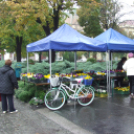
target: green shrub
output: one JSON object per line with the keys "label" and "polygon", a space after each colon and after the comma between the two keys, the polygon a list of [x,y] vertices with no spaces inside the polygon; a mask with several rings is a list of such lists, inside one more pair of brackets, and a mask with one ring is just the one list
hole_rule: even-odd
{"label": "green shrub", "polygon": [[33,84],[29,84],[29,83],[25,85],[24,88],[25,91],[29,91],[30,89],[34,87],[35,88],[37,87]]}
{"label": "green shrub", "polygon": [[30,96],[34,97],[36,89],[36,86],[29,88],[29,92]]}
{"label": "green shrub", "polygon": [[35,93],[35,97],[40,98],[38,99],[44,100],[45,92],[43,91],[38,91],[38,89]]}
{"label": "green shrub", "polygon": [[93,63],[97,62],[96,59],[92,58],[88,58],[87,61],[89,61]]}
{"label": "green shrub", "polygon": [[31,59],[29,59],[29,63],[32,64],[36,63]]}
{"label": "green shrub", "polygon": [[24,86],[24,82],[22,81],[18,81],[18,84],[19,88],[22,88],[26,86],[26,82]]}
{"label": "green shrub", "polygon": [[19,89],[18,89],[16,90],[15,91],[15,95],[17,99],[18,97],[23,90]]}
{"label": "green shrub", "polygon": [[33,97],[29,102],[30,105],[38,105],[38,101],[36,101]]}
{"label": "green shrub", "polygon": [[0,63],[0,67],[4,66],[5,65],[5,61],[3,60],[1,60]]}
{"label": "green shrub", "polygon": [[29,102],[30,105],[34,105],[43,104],[44,102],[44,101],[36,97],[33,97]]}
{"label": "green shrub", "polygon": [[18,97],[21,101],[28,102],[31,98],[30,93],[27,91],[22,91],[18,96]]}

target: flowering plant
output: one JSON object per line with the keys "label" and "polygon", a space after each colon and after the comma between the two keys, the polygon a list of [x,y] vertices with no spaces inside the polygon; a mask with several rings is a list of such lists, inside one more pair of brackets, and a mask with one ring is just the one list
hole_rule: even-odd
{"label": "flowering plant", "polygon": [[34,76],[35,79],[44,80],[44,75],[40,73],[38,73],[35,75]]}
{"label": "flowering plant", "polygon": [[[112,74],[116,72],[114,70],[110,70],[110,74]],[[103,71],[100,72],[108,73],[107,72],[107,70]]]}
{"label": "flowering plant", "polygon": [[122,70],[115,70],[116,73],[124,73],[126,71]]}
{"label": "flowering plant", "polygon": [[129,91],[130,89],[129,85],[128,87],[118,87],[114,88],[115,90],[122,91]]}

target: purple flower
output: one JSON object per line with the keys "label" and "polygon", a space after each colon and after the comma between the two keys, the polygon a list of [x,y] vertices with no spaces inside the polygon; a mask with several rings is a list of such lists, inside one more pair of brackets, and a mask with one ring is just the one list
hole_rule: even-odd
{"label": "purple flower", "polygon": [[36,79],[40,79],[44,77],[44,75],[40,73],[38,73],[34,76]]}

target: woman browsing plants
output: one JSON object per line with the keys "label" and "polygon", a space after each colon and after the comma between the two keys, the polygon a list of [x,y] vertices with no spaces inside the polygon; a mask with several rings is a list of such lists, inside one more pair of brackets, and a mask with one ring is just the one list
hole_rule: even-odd
{"label": "woman browsing plants", "polygon": [[134,98],[134,60],[133,53],[129,53],[128,56],[129,59],[124,63],[123,68],[127,73],[128,78],[130,83],[130,98]]}
{"label": "woman browsing plants", "polygon": [[[9,106],[9,112],[12,113],[17,112],[19,111],[14,108],[14,104],[13,99],[14,89],[18,89],[18,83],[15,75],[15,71],[10,67],[12,63],[12,61],[11,60],[7,60],[6,59],[5,64],[4,66],[0,68],[0,91],[2,103],[2,107],[3,113],[7,113],[8,109]],[[7,105],[7,101],[8,99],[8,103]]]}

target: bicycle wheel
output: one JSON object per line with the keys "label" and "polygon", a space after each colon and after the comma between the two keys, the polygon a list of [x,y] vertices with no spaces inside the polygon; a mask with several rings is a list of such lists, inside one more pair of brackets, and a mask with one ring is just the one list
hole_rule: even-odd
{"label": "bicycle wheel", "polygon": [[51,110],[57,110],[61,108],[65,103],[65,94],[61,91],[57,89],[53,89],[53,90],[48,91],[46,94],[44,99],[46,107]]}
{"label": "bicycle wheel", "polygon": [[87,106],[87,105],[91,104],[94,99],[94,95],[95,95],[93,90],[92,87],[84,87],[78,92],[78,96],[81,98],[77,99],[77,100],[79,104],[83,106]]}

